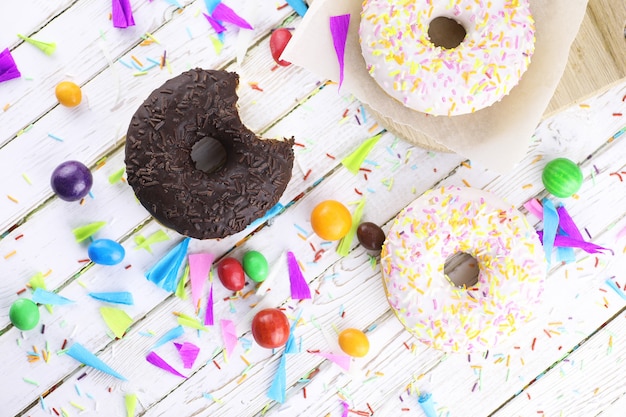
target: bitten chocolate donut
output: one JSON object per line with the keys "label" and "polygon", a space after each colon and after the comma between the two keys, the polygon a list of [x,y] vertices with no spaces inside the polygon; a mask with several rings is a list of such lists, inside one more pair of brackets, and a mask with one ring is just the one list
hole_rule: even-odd
{"label": "bitten chocolate donut", "polygon": [[[184,235],[199,239],[220,238],[241,231],[254,220],[262,216],[277,203],[291,177],[293,162],[293,138],[284,140],[260,139],[241,122],[236,106],[237,98],[236,91],[239,78],[237,74],[223,71],[193,69],[167,81],[149,96],[132,117],[127,134],[125,163],[128,181],[140,202],[156,220]],[[206,172],[197,168],[191,156],[193,145],[206,138],[211,138],[219,142],[225,150],[226,160],[220,168],[212,172]]]}

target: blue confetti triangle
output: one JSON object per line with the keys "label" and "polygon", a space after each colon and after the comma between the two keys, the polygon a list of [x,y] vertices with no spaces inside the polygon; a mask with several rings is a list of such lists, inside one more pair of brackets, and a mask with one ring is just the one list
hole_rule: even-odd
{"label": "blue confetti triangle", "polygon": [[178,283],[179,275],[179,271],[187,254],[190,238],[185,238],[182,242],[175,247],[169,252],[158,262],[145,275],[147,279],[163,289],[170,292],[174,292]]}
{"label": "blue confetti triangle", "polygon": [[180,325],[169,331],[160,338],[157,341],[153,346],[153,350],[154,349],[172,340],[176,339],[180,337],[184,334],[184,328]]}
{"label": "blue confetti triangle", "polygon": [[128,380],[115,371],[106,364],[100,359],[81,345],[79,343],[75,342],[70,348],[65,351],[67,355],[84,364],[100,371],[106,373],[124,381]]}
{"label": "blue confetti triangle", "polygon": [[57,306],[70,304],[75,302],[57,294],[53,292],[47,291],[41,288],[37,288],[32,295],[32,301],[39,304],[51,305],[55,305]]}
{"label": "blue confetti triangle", "polygon": [[286,356],[283,354],[281,357],[278,368],[270,388],[267,393],[267,397],[271,399],[280,403],[284,403],[286,399]]}
{"label": "blue confetti triangle", "polygon": [[103,292],[95,293],[91,292],[88,295],[97,300],[111,303],[115,304],[132,305],[134,304],[132,293],[128,292]]}

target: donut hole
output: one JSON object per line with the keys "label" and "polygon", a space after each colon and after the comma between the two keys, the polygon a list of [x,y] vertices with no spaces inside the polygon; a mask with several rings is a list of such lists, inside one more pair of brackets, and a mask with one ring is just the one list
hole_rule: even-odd
{"label": "donut hole", "polygon": [[467,253],[463,252],[458,252],[448,257],[444,265],[444,273],[451,284],[459,288],[468,288],[477,285],[479,273],[478,262],[474,257]]}
{"label": "donut hole", "polygon": [[224,166],[227,158],[227,154],[225,149],[221,143],[215,139],[210,137],[204,137],[193,145],[191,153],[191,157],[194,162],[196,169],[200,170],[206,173],[216,172]]}
{"label": "donut hole", "polygon": [[458,47],[463,41],[467,33],[464,27],[460,23],[453,19],[446,17],[437,17],[431,21],[428,30],[428,35],[430,40],[435,46],[447,49],[452,49]]}

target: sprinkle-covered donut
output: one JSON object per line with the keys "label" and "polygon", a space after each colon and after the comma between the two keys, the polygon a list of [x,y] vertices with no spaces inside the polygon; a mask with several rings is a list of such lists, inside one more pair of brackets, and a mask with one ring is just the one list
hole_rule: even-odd
{"label": "sprinkle-covered donut", "polygon": [[[193,69],[167,81],[149,96],[132,117],[126,139],[126,169],[128,180],[140,202],[156,220],[184,235],[199,239],[220,238],[241,231],[254,220],[261,217],[277,203],[291,177],[294,156],[292,148],[293,139],[283,140],[260,139],[241,122],[236,108],[238,75],[231,72]],[[226,154],[226,160],[220,168],[210,173],[197,168],[191,154],[194,145],[205,138],[211,138],[220,143]]]}
{"label": "sprinkle-covered donut", "polygon": [[[443,1],[421,0],[402,2],[395,0],[363,0],[359,33],[362,52],[369,72],[384,91],[411,109],[434,115],[459,115],[473,112],[489,106],[503,98],[516,85],[527,68],[534,50],[534,20],[531,13],[528,0],[459,0]],[[458,46],[447,48],[433,42],[429,33],[431,23],[437,18],[451,19],[462,26],[467,34]],[[444,39],[446,34],[439,35]]]}
{"label": "sprinkle-covered donut", "polygon": [[[547,270],[546,259],[536,232],[518,210],[491,194],[480,189],[451,187],[429,190],[404,209],[393,222],[381,253],[381,266],[384,286],[390,305],[404,326],[422,342],[436,349],[459,352],[484,351],[494,346],[502,338],[513,332],[531,318],[533,308],[540,298]],[[479,269],[477,283],[469,287],[457,287],[444,272],[444,266],[449,257],[460,252],[468,254],[475,258]]]}

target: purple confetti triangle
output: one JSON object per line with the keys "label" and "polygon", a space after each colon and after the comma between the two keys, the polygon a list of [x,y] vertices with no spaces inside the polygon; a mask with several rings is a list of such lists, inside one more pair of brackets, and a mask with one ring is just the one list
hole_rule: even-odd
{"label": "purple confetti triangle", "polygon": [[189,342],[185,342],[182,344],[178,343],[174,343],[174,344],[180,355],[185,369],[191,369],[199,353],[200,349],[199,347]]}
{"label": "purple confetti triangle", "polygon": [[222,335],[224,340],[225,348],[226,346],[227,355],[230,357],[236,346],[237,342],[237,337],[235,325],[232,321],[223,319],[220,321],[221,325]]}
{"label": "purple confetti triangle", "polygon": [[580,240],[584,240],[583,236],[566,209],[565,206],[562,205],[557,208],[557,212],[559,216],[559,225],[561,230],[568,236],[575,239]]}
{"label": "purple confetti triangle", "polygon": [[7,81],[12,79],[21,77],[21,73],[19,71],[11,54],[9,49],[7,48],[0,52],[0,82]]}
{"label": "purple confetti triangle", "polygon": [[307,299],[311,299],[311,294],[310,289],[301,271],[298,263],[293,252],[289,251],[287,253],[288,270],[291,289],[291,298],[295,300]]}
{"label": "purple confetti triangle", "polygon": [[344,64],[345,49],[348,32],[350,21],[350,14],[343,14],[345,15],[331,16],[329,24],[332,38],[339,65],[339,89],[342,85],[344,76],[344,70],[345,62]]}
{"label": "purple confetti triangle", "polygon": [[225,31],[226,29],[222,24],[215,19],[209,15],[205,13],[203,13],[204,16],[210,24],[217,34],[219,34]]}
{"label": "purple confetti triangle", "polygon": [[230,23],[237,26],[241,28],[248,29],[252,30],[253,28],[246,20],[241,17],[233,10],[225,4],[220,2],[214,9],[211,15],[216,20]]}
{"label": "purple confetti triangle", "polygon": [[347,417],[349,412],[349,404],[345,401],[341,401],[341,402],[343,409],[341,416],[342,417]]}
{"label": "purple confetti triangle", "polygon": [[172,374],[183,378],[188,378],[183,375],[176,370],[157,354],[153,350],[146,356],[146,360],[153,365],[166,371],[172,373]]}
{"label": "purple confetti triangle", "polygon": [[208,325],[213,326],[214,324],[214,318],[213,297],[213,284],[211,284],[208,297],[206,310],[205,314],[204,325]]}
{"label": "purple confetti triangle", "polygon": [[130,26],[134,26],[135,24],[129,0],[112,0],[112,16],[113,26],[117,28],[125,28]]}
{"label": "purple confetti triangle", "polygon": [[[556,247],[564,247],[577,248],[581,249],[590,254],[600,253],[603,251],[608,251],[613,252],[611,249],[600,246],[593,243],[575,239],[564,235],[557,234],[554,239],[553,246]],[[543,242],[545,234],[543,231],[537,231],[539,237]]]}

